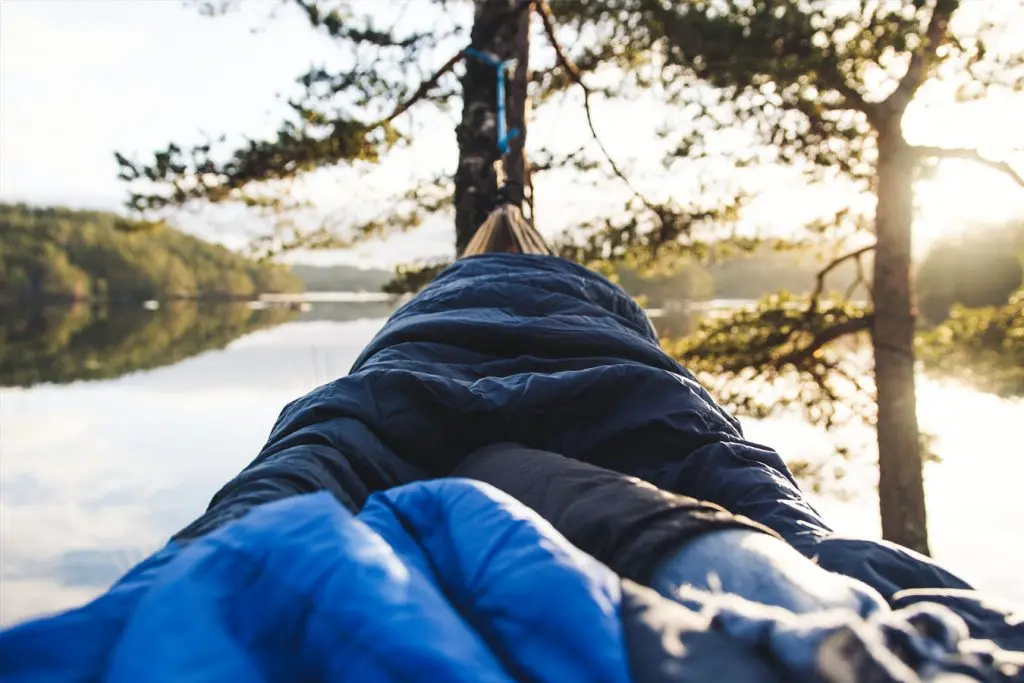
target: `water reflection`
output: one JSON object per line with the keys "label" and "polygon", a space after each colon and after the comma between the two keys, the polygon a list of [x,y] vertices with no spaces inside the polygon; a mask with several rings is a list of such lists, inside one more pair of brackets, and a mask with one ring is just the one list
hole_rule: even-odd
{"label": "water reflection", "polygon": [[[81,311],[46,312],[43,323],[4,318],[4,383],[19,384],[0,391],[0,624],[87,601],[203,510],[213,493],[256,454],[284,404],[317,385],[344,373],[392,310],[389,303],[317,305],[310,311],[253,310],[241,304],[202,311],[190,306],[175,310],[107,312],[107,319],[79,318]],[[118,354],[132,354],[133,362],[118,363]],[[101,334],[114,327],[124,336]],[[99,360],[98,366],[85,366],[89,357]]]}
{"label": "water reflection", "polygon": [[398,303],[393,301],[368,301],[362,302],[327,301],[323,302],[316,302],[304,310],[297,319],[301,321],[325,321],[342,322],[371,319],[386,319],[396,310]]}
{"label": "water reflection", "polygon": [[255,308],[238,304],[200,304],[185,301],[168,303],[154,310],[134,306],[108,307],[80,305],[5,310],[0,325],[0,386],[28,387],[38,383],[66,383],[82,380],[106,379],[175,363],[208,350],[221,348],[244,334],[294,319],[299,313],[286,307]]}

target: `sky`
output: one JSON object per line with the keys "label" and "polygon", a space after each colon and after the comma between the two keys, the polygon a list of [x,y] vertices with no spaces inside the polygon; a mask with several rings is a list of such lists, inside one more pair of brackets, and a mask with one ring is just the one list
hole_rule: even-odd
{"label": "sky", "polygon": [[[274,131],[283,105],[276,95],[292,91],[294,79],[313,63],[337,61],[338,53],[327,39],[309,30],[300,16],[283,12],[273,21],[266,21],[269,0],[249,0],[240,11],[210,20],[177,0],[0,0],[0,200],[121,210],[127,191],[117,179],[113,151],[142,155],[173,141],[193,142],[228,131],[256,136]],[[416,144],[366,177],[356,179],[352,174],[319,174],[303,185],[303,191],[326,211],[368,215],[380,209],[394,190],[435,169],[454,169],[456,154],[452,121],[423,123]],[[972,166],[946,164],[936,180],[919,188],[927,210],[918,225],[924,243],[972,219],[995,220],[1024,213],[1024,192],[995,174]],[[996,102],[916,111],[904,122],[909,139],[928,144],[979,144],[996,151],[1024,146],[1024,97]],[[656,106],[620,104],[597,109],[598,126],[614,156],[626,165],[650,163],[638,182],[653,194],[679,180],[654,173],[652,132],[661,122]],[[626,200],[625,188],[582,186],[562,177],[538,189],[538,214],[548,235]],[[451,252],[451,225],[438,218],[414,232],[343,255],[319,258],[368,265],[385,265]],[[588,138],[578,102],[571,101],[531,126],[530,147],[554,144],[567,148]],[[814,202],[792,184],[764,192],[760,214],[783,226],[800,222],[801,210]],[[234,214],[180,218],[182,227],[233,246],[245,244],[248,226]],[[398,0],[375,0],[382,8],[399,6]],[[413,0],[413,16],[421,0]]]}

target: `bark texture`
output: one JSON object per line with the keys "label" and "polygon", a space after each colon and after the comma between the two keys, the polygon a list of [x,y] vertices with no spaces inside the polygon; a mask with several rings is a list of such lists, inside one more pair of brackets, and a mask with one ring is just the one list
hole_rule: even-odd
{"label": "bark texture", "polygon": [[922,462],[916,407],[913,343],[915,324],[911,287],[911,264],[914,158],[895,125],[893,132],[881,132],[879,137],[878,196],[876,219],[877,246],[874,264],[874,316],[873,335],[878,408],[879,490],[883,538],[925,554],[929,554]]}

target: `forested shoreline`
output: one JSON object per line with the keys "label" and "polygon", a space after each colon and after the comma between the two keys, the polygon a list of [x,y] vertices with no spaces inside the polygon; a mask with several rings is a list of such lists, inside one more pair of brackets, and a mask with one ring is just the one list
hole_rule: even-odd
{"label": "forested shoreline", "polygon": [[201,240],[163,224],[131,220],[109,212],[76,210],[56,207],[34,207],[23,204],[0,204],[0,304],[19,304],[53,301],[142,301],[153,299],[243,299],[264,293],[301,292],[303,283],[285,267],[250,260],[224,247]]}
{"label": "forested shoreline", "polygon": [[[336,265],[318,266],[300,263],[288,266],[256,261],[160,223],[146,223],[106,212],[0,203],[0,305],[79,301],[120,302],[177,299],[249,300],[265,293],[291,293],[305,291],[392,291],[391,284],[403,278],[386,269]],[[665,274],[644,274],[620,265],[614,276],[627,291],[655,308],[674,302],[719,299],[755,299],[778,289],[803,296],[811,292],[823,260],[805,252],[777,251],[767,246],[745,255],[703,263],[690,259]],[[939,242],[920,264],[917,283],[925,322],[941,323],[955,303],[975,307],[1003,305],[1021,281],[1021,251],[1024,247],[1024,223],[1012,222],[1000,227],[980,230],[965,238]],[[825,284],[828,290],[845,291],[857,280],[857,267],[852,261],[834,268]]]}

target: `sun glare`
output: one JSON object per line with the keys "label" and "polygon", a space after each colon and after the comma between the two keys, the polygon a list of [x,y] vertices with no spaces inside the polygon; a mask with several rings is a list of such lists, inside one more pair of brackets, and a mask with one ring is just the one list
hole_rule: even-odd
{"label": "sun glare", "polygon": [[[970,161],[943,160],[932,176],[919,182],[916,188],[917,218],[915,224],[915,242],[918,250],[925,250],[943,237],[1018,218],[1024,217],[1024,189],[1007,175]],[[1024,129],[1018,122],[1024,121],[1024,94],[1005,94],[980,101],[939,106],[912,106],[902,124],[909,143],[952,148],[975,149],[992,160],[1010,162],[1020,174],[1024,174]]]}
{"label": "sun glare", "polygon": [[1024,190],[998,173],[968,162],[944,162],[933,178],[920,182],[916,189],[918,213],[915,223],[915,245],[923,252],[943,238],[1000,223],[1024,216]]}

